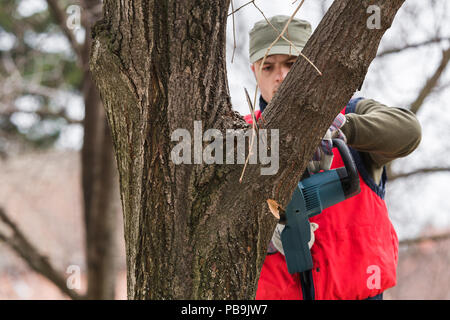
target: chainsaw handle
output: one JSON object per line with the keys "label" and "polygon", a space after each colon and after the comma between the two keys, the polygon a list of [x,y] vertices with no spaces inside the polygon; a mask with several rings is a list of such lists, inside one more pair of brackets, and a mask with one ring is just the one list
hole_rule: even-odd
{"label": "chainsaw handle", "polygon": [[349,148],[345,142],[341,139],[332,139],[333,147],[337,147],[345,166],[345,172],[340,168],[341,170],[338,169],[338,173],[341,177],[342,185],[346,198],[349,198],[359,193],[360,191],[360,182],[358,172],[353,158]]}

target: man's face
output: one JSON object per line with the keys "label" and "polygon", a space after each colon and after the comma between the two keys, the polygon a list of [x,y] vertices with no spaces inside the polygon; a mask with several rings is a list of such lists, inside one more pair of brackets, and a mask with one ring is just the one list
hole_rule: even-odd
{"label": "man's face", "polygon": [[269,103],[285,78],[290,69],[296,60],[297,56],[293,56],[282,54],[275,54],[267,57],[260,73],[260,69],[263,58],[257,61],[250,66],[254,74],[260,90],[261,94],[265,101]]}

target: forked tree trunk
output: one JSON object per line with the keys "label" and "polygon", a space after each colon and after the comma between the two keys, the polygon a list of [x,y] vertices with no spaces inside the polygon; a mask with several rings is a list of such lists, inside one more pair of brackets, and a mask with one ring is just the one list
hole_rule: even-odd
{"label": "forked tree trunk", "polygon": [[[227,14],[230,0],[192,1],[132,1],[104,0],[104,18],[95,25],[91,59],[91,68],[105,107],[111,129],[120,176],[121,196],[124,215],[128,278],[128,298],[134,299],[248,299],[254,296],[267,245],[276,222],[268,210],[266,200],[270,198],[285,206],[308,161],[330,123],[362,83],[370,63],[375,56],[381,38],[404,0],[372,1],[335,0],[333,4],[303,51],[323,73],[322,77],[302,59],[298,60],[265,112],[265,123],[259,122],[261,127],[279,130],[279,171],[276,175],[261,176],[259,165],[248,165],[242,184],[238,183],[243,165],[174,164],[170,159],[170,152],[176,143],[170,141],[171,133],[178,128],[186,128],[194,138],[194,120],[202,121],[203,129],[216,128],[225,133],[225,129],[248,128],[243,119],[232,111],[227,83],[225,49]],[[381,29],[367,29],[367,6],[376,4],[381,8]]]}

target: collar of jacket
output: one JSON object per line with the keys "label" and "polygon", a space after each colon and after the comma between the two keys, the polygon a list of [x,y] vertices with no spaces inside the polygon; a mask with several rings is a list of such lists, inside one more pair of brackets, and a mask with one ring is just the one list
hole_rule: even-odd
{"label": "collar of jacket", "polygon": [[259,106],[261,113],[262,113],[267,106],[269,104],[263,99],[262,95],[260,95],[259,100]]}

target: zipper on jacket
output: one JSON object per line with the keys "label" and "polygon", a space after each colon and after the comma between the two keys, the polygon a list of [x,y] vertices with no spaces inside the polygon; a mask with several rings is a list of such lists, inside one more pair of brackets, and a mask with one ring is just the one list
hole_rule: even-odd
{"label": "zipper on jacket", "polygon": [[312,276],[312,270],[306,270],[308,271],[301,272],[300,271],[299,276],[301,287],[303,298],[303,300],[315,300],[314,287]]}

